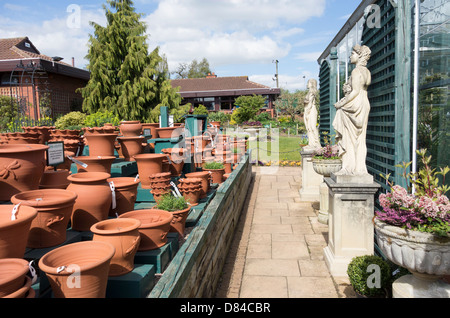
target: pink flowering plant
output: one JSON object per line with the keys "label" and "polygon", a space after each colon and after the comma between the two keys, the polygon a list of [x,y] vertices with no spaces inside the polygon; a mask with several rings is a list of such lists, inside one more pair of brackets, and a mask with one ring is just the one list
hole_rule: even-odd
{"label": "pink flowering plant", "polygon": [[[405,168],[403,175],[406,179],[408,184],[408,190],[398,185],[394,185],[389,180],[389,175],[381,177],[386,179],[391,188],[391,192],[379,195],[379,202],[383,211],[376,211],[376,218],[381,221],[391,225],[422,232],[432,233],[439,236],[450,237],[450,203],[446,193],[450,188],[445,185],[445,176],[450,170],[448,166],[437,171],[430,167],[431,156],[426,156],[426,150],[422,149],[417,152],[422,159],[423,167],[416,173],[405,173],[411,163],[403,164],[397,166]],[[442,176],[443,181],[443,185],[439,185],[440,181],[438,176]],[[414,185],[415,189],[414,193],[411,193],[411,186]]]}
{"label": "pink flowering plant", "polygon": [[338,147],[337,145],[332,145],[328,136],[326,132],[324,134],[324,142],[325,146],[315,151],[313,157],[315,159],[326,159],[331,160],[336,159],[340,159]]}

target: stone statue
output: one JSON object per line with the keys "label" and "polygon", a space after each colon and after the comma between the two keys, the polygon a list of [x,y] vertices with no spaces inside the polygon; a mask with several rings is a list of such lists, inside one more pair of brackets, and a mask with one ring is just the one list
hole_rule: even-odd
{"label": "stone statue", "polygon": [[308,146],[305,147],[306,150],[315,150],[321,148],[319,137],[319,131],[317,126],[318,112],[316,106],[317,82],[315,79],[310,79],[307,84],[308,92],[305,98],[305,103],[304,120],[307,134],[309,142],[308,141]]}
{"label": "stone statue", "polygon": [[333,124],[336,134],[336,139],[342,161],[342,170],[334,174],[337,175],[367,175],[366,158],[367,153],[366,140],[366,136],[370,106],[367,91],[368,86],[371,84],[371,74],[366,66],[371,54],[369,47],[365,46],[355,45],[350,58],[352,64],[357,66],[352,72],[348,82],[344,86],[345,97],[335,104],[337,111]]}

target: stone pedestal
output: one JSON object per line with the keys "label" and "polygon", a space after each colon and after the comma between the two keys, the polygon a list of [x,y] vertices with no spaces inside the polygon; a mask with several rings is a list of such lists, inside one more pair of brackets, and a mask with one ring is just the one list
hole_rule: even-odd
{"label": "stone pedestal", "polygon": [[374,255],[374,226],[372,222],[374,215],[374,196],[380,187],[373,179],[372,175],[358,176],[337,176],[332,173],[331,177],[323,179],[329,188],[329,239],[328,246],[324,248],[324,255],[326,263],[332,276],[347,278],[347,267],[354,256]]}
{"label": "stone pedestal", "polygon": [[318,215],[318,221],[322,224],[323,224],[327,225],[329,220],[329,211],[328,213],[329,207],[329,192],[328,185],[324,182],[322,182],[319,187],[320,197],[320,209]]}
{"label": "stone pedestal", "polygon": [[441,280],[430,279],[425,275],[422,276],[417,274],[415,275],[405,275],[396,280],[392,285],[392,290],[393,298],[450,298],[450,285]]}
{"label": "stone pedestal", "polygon": [[302,186],[299,192],[301,201],[307,201],[314,202],[320,200],[320,191],[319,189],[320,185],[323,181],[323,176],[315,172],[313,166],[312,162],[312,158],[314,154],[314,150],[306,150],[305,148],[301,151],[302,161]]}

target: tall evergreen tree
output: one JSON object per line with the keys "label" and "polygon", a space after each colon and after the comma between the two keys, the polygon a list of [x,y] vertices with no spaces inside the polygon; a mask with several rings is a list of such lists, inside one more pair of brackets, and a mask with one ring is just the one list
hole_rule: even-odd
{"label": "tall evergreen tree", "polygon": [[103,6],[107,22],[106,28],[94,22],[90,22],[94,29],[94,35],[90,35],[89,44],[89,49],[87,57],[89,61],[88,69],[92,75],[87,85],[79,90],[84,98],[83,105],[83,110],[89,113],[107,110],[111,111],[122,119],[127,120],[149,120],[151,110],[159,106],[167,106],[171,108],[178,108],[181,100],[180,96],[170,83],[169,74],[164,60],[159,54],[159,48],[154,49],[149,55],[148,49],[145,23],[140,21],[142,15],[135,12],[133,1],[129,0],[106,0],[110,7]]}

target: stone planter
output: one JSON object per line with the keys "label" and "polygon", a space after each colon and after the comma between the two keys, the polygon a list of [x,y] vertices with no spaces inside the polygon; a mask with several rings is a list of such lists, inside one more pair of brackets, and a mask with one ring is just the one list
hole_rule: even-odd
{"label": "stone planter", "polygon": [[[314,171],[324,177],[330,177],[332,173],[336,172],[342,169],[342,160],[338,159],[314,159],[313,157],[312,162]],[[320,197],[320,208],[318,216],[318,221],[323,224],[328,224],[329,214],[329,192],[328,187],[324,181],[319,185]]]}
{"label": "stone planter", "polygon": [[42,256],[38,263],[39,267],[46,275],[49,281],[55,298],[105,298],[110,262],[116,252],[114,246],[108,243],[99,241],[83,241],[81,242],[73,243],[54,249]]}
{"label": "stone planter", "polygon": [[38,212],[37,217],[33,219],[31,224],[27,243],[27,247],[32,248],[41,248],[52,247],[63,243],[66,239],[67,227],[71,217],[74,204],[78,194],[71,191],[60,189],[42,189],[40,190],[35,190],[18,193],[11,198],[12,204],[19,204],[35,208]]}
{"label": "stone planter", "polygon": [[119,137],[117,138],[120,145],[121,152],[123,157],[125,161],[134,161],[136,160],[132,157],[134,156],[143,153],[144,148],[143,146],[144,140],[145,142],[145,137],[141,136],[129,136],[127,137]]}
{"label": "stone planter", "polygon": [[431,234],[408,230],[395,226],[388,225],[385,223],[375,219],[375,229],[377,236],[378,245],[386,257],[394,263],[409,270],[412,275],[404,275],[394,282],[393,287],[393,298],[450,298],[450,286],[439,279],[446,275],[450,275],[450,238],[442,238]]}
{"label": "stone planter", "polygon": [[138,250],[141,251],[145,251],[157,249],[163,246],[167,243],[167,234],[169,233],[171,226],[171,222],[173,218],[172,214],[166,211],[155,209],[145,209],[141,210],[130,211],[118,217],[121,218],[130,218],[139,220],[142,223],[139,227],[140,238],[141,238]]}
{"label": "stone planter", "polygon": [[102,133],[97,134],[86,134],[85,137],[87,141],[89,148],[89,156],[93,157],[102,156],[115,156],[115,142],[118,135],[117,133],[106,134],[100,134]]}
{"label": "stone planter", "polygon": [[122,121],[119,126],[120,132],[121,133],[123,137],[133,137],[140,136],[142,131],[142,125],[140,121]]}
{"label": "stone planter", "polygon": [[138,228],[142,225],[140,220],[129,218],[118,218],[114,219],[109,219],[93,224],[90,231],[94,233],[92,240],[95,241],[100,241],[109,243],[115,247],[115,253],[110,263],[109,273],[108,276],[121,276],[130,272],[134,269],[134,257],[138,249],[140,242],[140,234]]}
{"label": "stone planter", "polygon": [[36,217],[38,213],[36,209],[32,207],[19,205],[14,219],[12,219],[14,205],[0,205],[0,259],[5,258],[23,258],[28,240],[32,220]]}
{"label": "stone planter", "polygon": [[14,194],[24,191],[39,189],[39,185],[46,166],[46,161],[45,159],[46,151],[49,147],[45,145],[34,144],[22,145],[0,145],[0,201],[9,201]]}
{"label": "stone planter", "polygon": [[87,172],[101,172],[111,174],[111,167],[114,162],[116,158],[115,156],[80,156],[73,158],[83,163],[87,164],[86,168],[81,165],[76,164],[77,170],[78,173]]}
{"label": "stone planter", "polygon": [[133,156],[137,164],[139,177],[141,181],[141,185],[143,189],[150,189],[150,183],[149,176],[154,174],[161,173],[163,169],[162,168],[162,163],[164,159],[167,159],[167,156],[164,154],[141,154]]}
{"label": "stone planter", "polygon": [[108,215],[114,217],[120,215],[126,212],[134,210],[134,206],[136,201],[137,195],[137,189],[141,180],[131,177],[119,177],[115,178],[110,178],[106,180],[109,182],[114,182],[116,206],[113,210],[112,205],[110,211]]}

